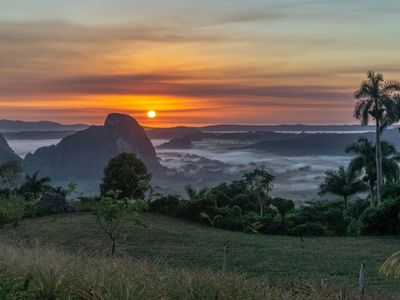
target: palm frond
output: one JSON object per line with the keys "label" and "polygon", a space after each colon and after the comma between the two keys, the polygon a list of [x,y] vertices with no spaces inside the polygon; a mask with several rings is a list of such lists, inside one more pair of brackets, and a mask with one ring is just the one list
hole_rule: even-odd
{"label": "palm frond", "polygon": [[394,80],[390,80],[385,82],[382,88],[382,92],[386,94],[390,94],[398,92],[400,92],[400,82]]}

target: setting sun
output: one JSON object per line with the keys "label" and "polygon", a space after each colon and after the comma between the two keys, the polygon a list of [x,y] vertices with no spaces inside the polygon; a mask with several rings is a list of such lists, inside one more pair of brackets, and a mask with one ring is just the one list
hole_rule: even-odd
{"label": "setting sun", "polygon": [[156,113],[155,111],[151,110],[147,112],[148,119],[149,118],[155,118],[157,114]]}

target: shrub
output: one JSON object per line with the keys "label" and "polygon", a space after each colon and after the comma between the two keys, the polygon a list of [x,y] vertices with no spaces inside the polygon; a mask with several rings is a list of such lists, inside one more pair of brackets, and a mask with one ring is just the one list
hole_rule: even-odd
{"label": "shrub", "polygon": [[181,211],[182,206],[181,201],[182,203],[182,198],[178,195],[167,195],[159,198],[151,202],[150,203],[149,207],[150,211],[157,213],[168,215],[174,217],[180,216],[182,213],[182,209]]}
{"label": "shrub", "polygon": [[376,208],[370,208],[365,211],[360,218],[362,223],[361,228],[361,233],[368,235],[377,235],[381,234],[385,235],[392,234],[396,234],[400,232],[399,223],[399,214],[400,198],[395,199],[386,199],[382,204],[382,205]]}
{"label": "shrub", "polygon": [[348,211],[348,216],[357,219],[359,219],[362,214],[370,207],[370,203],[368,200],[364,199],[359,199],[355,201],[350,203],[349,202]]}
{"label": "shrub", "polygon": [[0,199],[0,225],[11,224],[15,227],[19,226],[19,222],[23,219],[25,212],[25,202],[23,198],[19,196],[15,195],[11,195]]}
{"label": "shrub", "polygon": [[361,233],[361,221],[358,219],[351,218],[350,220],[349,218],[347,229],[347,234],[345,235],[352,236],[359,236]]}

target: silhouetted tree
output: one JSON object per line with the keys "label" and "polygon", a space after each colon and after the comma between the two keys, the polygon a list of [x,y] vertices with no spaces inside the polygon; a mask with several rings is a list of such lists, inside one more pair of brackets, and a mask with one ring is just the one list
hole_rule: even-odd
{"label": "silhouetted tree", "polygon": [[349,166],[346,170],[342,165],[337,171],[333,170],[328,170],[325,174],[324,182],[320,186],[320,195],[329,193],[343,197],[343,216],[346,217],[347,213],[347,205],[348,197],[367,190],[367,185],[359,177],[359,172]]}
{"label": "silhouetted tree", "polygon": [[377,169],[377,203],[381,204],[382,188],[383,184],[382,165],[381,138],[381,132],[383,128],[383,121],[392,119],[393,113],[395,109],[394,102],[394,98],[395,93],[400,91],[400,83],[393,81],[384,81],[382,74],[369,71],[367,74],[367,80],[362,82],[358,90],[355,91],[354,98],[358,100],[355,106],[354,115],[356,119],[360,121],[362,125],[367,125],[371,117],[375,120],[376,130],[376,152],[375,157]]}
{"label": "silhouetted tree", "polygon": [[37,200],[40,195],[41,194],[47,191],[52,188],[47,184],[51,181],[50,177],[46,176],[47,177],[38,178],[38,172],[36,172],[32,175],[26,175],[24,181],[25,182],[21,185],[20,190],[22,193],[24,195],[31,198],[33,200]]}
{"label": "silhouetted tree", "polygon": [[208,190],[207,188],[203,188],[199,190],[196,189],[196,188],[189,184],[185,186],[185,190],[189,198],[189,200],[194,200],[199,199],[203,197],[207,194]]}
{"label": "silhouetted tree", "polygon": [[249,190],[251,190],[257,193],[259,199],[260,217],[263,217],[263,212],[265,203],[267,199],[269,199],[268,193],[272,190],[273,185],[272,183],[275,177],[262,168],[257,168],[244,174],[244,180],[248,186]]}
{"label": "silhouetted tree", "polygon": [[294,211],[295,207],[294,203],[292,200],[281,198],[277,197],[279,198],[273,198],[271,202],[274,207],[276,208],[279,213],[280,214],[282,223],[285,223],[285,221],[287,214],[293,211]]}
{"label": "silhouetted tree", "polygon": [[144,199],[145,193],[150,187],[151,174],[148,171],[144,163],[133,154],[129,153],[123,153],[111,159],[104,170],[104,175],[100,187],[102,196],[106,196],[110,190],[119,191],[119,197],[133,199]]}
{"label": "silhouetted tree", "polygon": [[[375,146],[371,141],[364,137],[360,137],[357,142],[349,145],[346,149],[346,153],[352,153],[356,155],[350,163],[350,167],[359,172],[363,171],[365,175],[363,180],[367,182],[370,190],[371,206],[376,206],[376,199],[374,196],[374,190],[377,179],[377,173],[375,156],[376,152]],[[388,180],[394,180],[397,178],[400,171],[398,164],[400,160],[400,155],[392,144],[385,141],[381,141],[382,161],[382,166],[384,178]]]}

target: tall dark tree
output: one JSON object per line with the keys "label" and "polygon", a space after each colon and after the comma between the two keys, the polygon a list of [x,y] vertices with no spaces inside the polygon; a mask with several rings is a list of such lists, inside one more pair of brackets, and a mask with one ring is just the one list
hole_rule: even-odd
{"label": "tall dark tree", "polygon": [[375,155],[377,175],[377,204],[381,203],[383,181],[381,140],[381,134],[385,120],[391,120],[395,109],[394,104],[394,98],[396,93],[400,91],[400,83],[393,81],[384,81],[382,74],[369,71],[367,74],[367,80],[362,81],[361,86],[354,92],[354,98],[358,100],[355,106],[354,115],[356,119],[360,121],[362,125],[367,125],[371,118],[375,120],[376,130],[376,151]]}
{"label": "tall dark tree", "polygon": [[260,213],[260,217],[263,217],[264,207],[266,203],[269,198],[269,192],[271,192],[273,185],[273,181],[275,177],[264,169],[262,168],[257,168],[244,174],[243,178],[247,185],[249,190],[256,192],[258,196],[259,202]]}
{"label": "tall dark tree", "polygon": [[320,194],[325,194],[329,193],[343,197],[343,216],[345,217],[347,214],[347,206],[348,198],[351,196],[364,191],[367,190],[367,185],[359,177],[359,173],[354,169],[350,167],[346,168],[342,166],[336,171],[334,170],[328,170],[325,174],[324,182],[320,186]]}
{"label": "tall dark tree", "polygon": [[123,153],[111,159],[104,170],[104,175],[100,187],[102,196],[106,196],[109,191],[118,191],[118,195],[120,198],[137,199],[144,199],[145,193],[150,187],[151,174],[148,171],[144,163],[133,154],[129,153]]}
{"label": "tall dark tree", "polygon": [[[350,167],[357,171],[364,173],[364,181],[367,182],[369,187],[372,206],[376,206],[376,199],[374,196],[375,192],[374,191],[377,179],[377,172],[375,156],[376,152],[376,148],[373,142],[364,137],[360,137],[357,142],[349,145],[346,149],[346,153],[351,153],[356,155],[350,163]],[[398,164],[400,160],[400,155],[396,150],[395,146],[387,141],[381,141],[382,161],[382,167],[384,179],[389,180],[395,180],[399,174],[400,170]]]}

